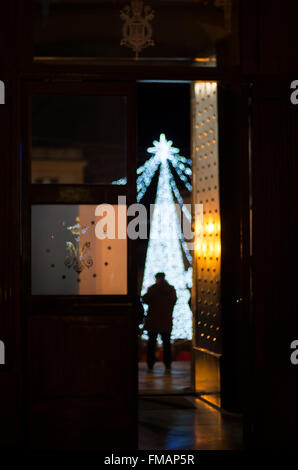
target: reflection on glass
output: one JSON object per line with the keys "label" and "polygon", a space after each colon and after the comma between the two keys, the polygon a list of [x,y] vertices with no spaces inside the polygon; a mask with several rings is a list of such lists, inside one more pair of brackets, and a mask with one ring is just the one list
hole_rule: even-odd
{"label": "reflection on glass", "polygon": [[117,96],[33,95],[32,100],[32,183],[42,184],[110,184],[114,179],[126,177],[125,128],[126,97]]}
{"label": "reflection on glass", "polygon": [[32,295],[127,295],[127,239],[117,237],[119,223],[126,227],[126,218],[125,211],[118,212],[120,206],[113,206],[115,213],[115,238],[107,238],[100,240],[96,237],[95,228],[100,219],[95,215],[96,205],[33,205],[32,210],[32,233],[31,237],[32,251],[32,264],[31,269]]}
{"label": "reflection on glass", "polygon": [[[47,57],[86,58],[126,60],[135,60],[136,53],[132,48],[125,46],[126,42],[122,35],[128,35],[128,42],[140,42],[152,26],[151,46],[140,50],[139,60],[170,60],[191,61],[198,66],[215,66],[217,58],[219,63],[226,61],[235,66],[239,59],[237,50],[239,41],[238,32],[238,20],[239,0],[186,0],[179,2],[175,0],[146,0],[142,3],[148,10],[142,9],[138,20],[133,21],[133,6],[131,0],[77,0],[73,2],[66,0],[53,1],[33,0],[34,8],[34,56],[38,58]],[[132,23],[126,24],[124,18],[119,15],[124,10]],[[148,13],[150,7],[154,10],[153,19]]]}

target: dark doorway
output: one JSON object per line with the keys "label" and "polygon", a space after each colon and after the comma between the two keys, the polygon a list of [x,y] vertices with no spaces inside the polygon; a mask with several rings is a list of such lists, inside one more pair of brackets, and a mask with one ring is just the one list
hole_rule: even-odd
{"label": "dark doorway", "polygon": [[[168,246],[166,241],[150,240],[156,232],[156,221],[153,216],[149,217],[151,205],[161,203],[157,195],[161,184],[160,180],[162,171],[160,162],[154,163],[154,158],[159,158],[159,153],[154,153],[154,146],[163,139],[166,143],[173,141],[169,146],[180,150],[176,153],[182,158],[181,164],[176,158],[167,160],[167,167],[171,178],[169,192],[172,192],[173,198],[169,203],[191,203],[191,126],[190,103],[190,84],[186,82],[182,83],[173,82],[161,83],[144,82],[137,85],[138,140],[137,167],[142,168],[145,163],[148,167],[143,179],[139,178],[139,184],[137,184],[138,202],[144,204],[147,210],[148,239],[138,239],[137,250],[138,294],[143,295],[154,281],[154,274],[158,271],[164,271],[167,279],[176,289],[183,276],[191,275],[192,263],[192,256],[187,247],[177,243],[176,248]],[[190,392],[191,388],[191,355],[192,333],[191,321],[192,313],[188,304],[185,311],[180,307],[180,315],[188,315],[188,328],[183,329],[179,323],[177,306],[173,309],[173,328],[171,337],[172,363],[171,374],[165,373],[163,344],[160,335],[157,339],[156,352],[156,362],[152,371],[148,370],[147,360],[148,338],[146,324],[141,326],[139,338],[139,394],[176,394]],[[165,252],[168,247],[171,259],[179,258],[181,263],[181,268],[174,273],[168,263]],[[154,258],[157,250],[159,254],[158,259]],[[164,231],[161,224],[157,230]],[[189,297],[191,284],[189,283],[188,292]],[[159,233],[159,237],[163,237],[163,233]]]}
{"label": "dark doorway", "polygon": [[[139,442],[141,448],[164,448],[181,448],[185,445],[196,448],[240,448],[242,441],[242,423],[241,408],[235,399],[241,400],[241,374],[237,372],[236,357],[241,350],[234,337],[242,338],[242,312],[240,300],[237,324],[231,316],[233,306],[226,302],[228,289],[233,290],[236,299],[243,299],[239,293],[243,286],[239,286],[235,279],[239,279],[244,266],[238,266],[237,248],[239,244],[237,227],[242,218],[247,217],[247,194],[245,184],[248,173],[242,172],[242,165],[246,164],[247,140],[238,131],[239,122],[246,120],[245,107],[247,100],[243,89],[242,103],[238,95],[225,98],[227,86],[214,82],[165,83],[138,83],[138,166],[137,182],[138,194],[142,193],[140,201],[148,207],[155,202],[155,211],[159,201],[162,162],[152,161],[152,168],[148,168],[147,180],[139,176],[145,172],[142,168],[155,153],[152,147],[171,140],[179,152],[166,162],[172,175],[169,192],[173,191],[173,201],[183,204],[192,203],[191,218],[197,240],[197,225],[203,236],[201,245],[190,250],[190,261],[187,252],[181,245],[184,272],[194,269],[192,280],[191,316],[193,321],[190,335],[185,335],[175,325],[175,314],[173,314],[172,351],[174,360],[171,373],[166,375],[162,344],[158,344],[154,368],[150,372],[146,363],[147,341],[146,326],[139,336]],[[148,288],[148,270],[152,281],[154,272],[165,271],[159,261],[168,247],[161,242],[162,230],[157,238],[160,244],[150,242],[156,232],[154,215],[148,221],[149,240],[139,240],[137,249],[138,289],[140,296],[145,294],[144,286]],[[199,412],[204,413],[205,422],[210,426],[216,424],[211,433],[222,436],[211,444],[203,441],[207,428],[199,429],[203,419]],[[176,421],[177,413],[184,421],[188,415],[191,424],[187,444],[180,420]],[[202,223],[193,211],[193,204],[202,204]],[[172,250],[169,255],[179,264],[179,248],[176,253]],[[233,413],[227,421],[222,413],[222,407]],[[243,212],[235,210],[235,200],[242,204]],[[179,311],[187,325],[187,314]],[[171,440],[172,427],[175,427],[175,436]],[[225,443],[222,434],[229,436]],[[189,167],[189,178],[184,177]],[[152,259],[157,263],[157,267],[152,266]],[[178,155],[183,156],[185,160],[179,160]],[[231,245],[232,235],[236,241]],[[181,168],[175,161],[176,156]]]}

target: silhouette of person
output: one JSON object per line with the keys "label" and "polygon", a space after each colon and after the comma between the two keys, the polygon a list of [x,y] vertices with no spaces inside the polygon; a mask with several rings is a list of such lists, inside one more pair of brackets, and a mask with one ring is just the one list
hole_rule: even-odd
{"label": "silhouette of person", "polygon": [[145,322],[144,328],[148,331],[149,340],[148,338],[147,359],[148,369],[152,371],[156,359],[155,355],[157,336],[161,334],[163,345],[163,360],[167,371],[171,369],[172,356],[171,353],[171,345],[172,317],[173,309],[177,299],[176,291],[175,288],[166,281],[164,272],[159,272],[155,275],[156,283],[149,287],[147,292],[142,298],[143,303],[148,304],[149,307]]}

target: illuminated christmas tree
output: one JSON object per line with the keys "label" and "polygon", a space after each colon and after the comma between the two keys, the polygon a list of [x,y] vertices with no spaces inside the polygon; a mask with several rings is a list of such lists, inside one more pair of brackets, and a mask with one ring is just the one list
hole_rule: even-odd
{"label": "illuminated christmas tree", "polygon": [[[167,281],[175,287],[178,299],[174,308],[172,338],[192,338],[192,315],[189,304],[192,271],[190,266],[192,259],[183,236],[175,204],[175,198],[184,216],[190,224],[191,216],[184,203],[176,184],[172,171],[175,170],[179,178],[188,190],[192,189],[189,180],[191,175],[190,160],[179,155],[179,149],[172,146],[172,141],[167,141],[165,135],[161,133],[159,141],[153,141],[154,147],[150,147],[147,151],[153,155],[137,171],[138,176],[137,180],[138,202],[142,199],[156,172],[159,168],[159,176],[147,251],[142,289],[142,296],[155,281],[155,274],[160,271],[165,273]],[[185,269],[183,258],[183,250],[190,268]],[[126,180],[122,179],[114,182],[116,184],[125,184]]]}

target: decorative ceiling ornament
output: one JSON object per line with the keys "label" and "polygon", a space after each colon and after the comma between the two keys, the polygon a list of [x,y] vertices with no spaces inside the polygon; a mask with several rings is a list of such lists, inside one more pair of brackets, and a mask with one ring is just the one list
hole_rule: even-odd
{"label": "decorative ceiling ornament", "polygon": [[154,12],[150,6],[144,6],[142,0],[132,0],[130,6],[126,5],[120,13],[120,17],[124,22],[122,30],[123,37],[119,44],[121,45],[129,47],[135,52],[137,60],[142,49],[151,46],[156,45],[152,39],[152,28],[150,22],[154,17]]}

